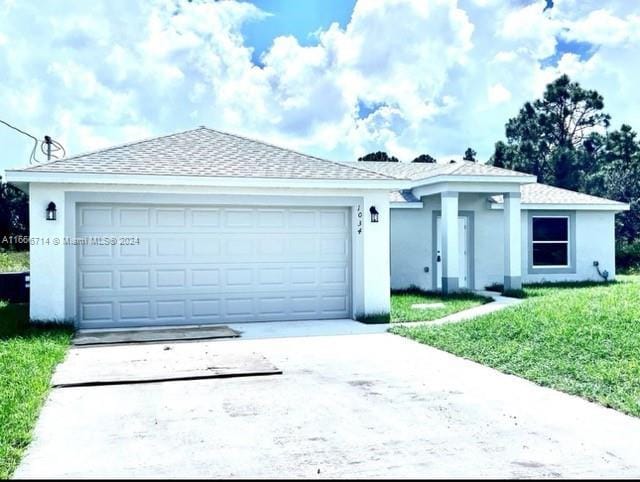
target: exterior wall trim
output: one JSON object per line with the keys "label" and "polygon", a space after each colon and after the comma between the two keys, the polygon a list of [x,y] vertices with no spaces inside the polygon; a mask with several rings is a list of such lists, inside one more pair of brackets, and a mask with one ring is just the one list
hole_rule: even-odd
{"label": "exterior wall trim", "polygon": [[[560,210],[575,211],[579,210],[596,211],[613,211],[617,212],[628,211],[630,208],[628,204],[618,203],[620,204],[544,204],[540,203],[536,204],[528,203],[530,204],[521,203],[521,211],[540,210],[540,211],[555,210]],[[503,203],[497,203],[489,202],[490,209],[495,210],[503,210],[504,206]]]}
{"label": "exterior wall trim", "polygon": [[390,178],[384,179],[297,179],[275,178],[219,177],[195,176],[173,176],[153,174],[119,174],[95,173],[58,172],[6,170],[6,181],[13,184],[28,183],[75,184],[92,184],[160,186],[198,186],[221,187],[303,188],[350,189],[381,189],[398,190],[407,189],[411,186],[407,180]]}

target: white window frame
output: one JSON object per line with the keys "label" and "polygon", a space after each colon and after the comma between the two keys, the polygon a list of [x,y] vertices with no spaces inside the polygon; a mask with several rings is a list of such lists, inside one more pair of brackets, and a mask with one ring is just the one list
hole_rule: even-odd
{"label": "white window frame", "polygon": [[[558,268],[569,268],[571,265],[571,217],[567,215],[533,215],[532,218],[531,248],[533,254],[533,247],[537,244],[558,244],[562,243],[567,245],[567,264],[559,265],[538,265],[534,264],[533,255],[532,253],[531,265],[533,269]],[[551,218],[560,219],[565,219],[567,223],[567,237],[566,241],[535,241],[533,233],[533,222],[537,219],[549,219]]]}

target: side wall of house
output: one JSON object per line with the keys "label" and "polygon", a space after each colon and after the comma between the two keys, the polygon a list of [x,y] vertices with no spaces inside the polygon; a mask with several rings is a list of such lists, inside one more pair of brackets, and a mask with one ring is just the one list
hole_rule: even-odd
{"label": "side wall of house", "polygon": [[[601,280],[592,262],[598,261],[601,269],[610,272],[610,280],[615,277],[614,213],[605,211],[557,211],[553,212],[570,215],[575,224],[574,230],[575,238],[570,247],[575,253],[575,267],[568,273],[550,273],[530,268],[529,211],[522,210],[522,270],[523,282]],[[414,285],[426,290],[433,290],[433,251],[435,247],[432,238],[434,211],[437,216],[440,209],[440,196],[425,196],[423,200],[424,207],[417,209],[396,208],[391,210],[391,289],[402,289]],[[502,210],[489,209],[486,194],[460,194],[459,211],[473,212],[473,246],[470,251],[472,268],[474,272],[474,289],[482,289],[490,284],[503,282],[504,264],[504,215]]]}
{"label": "side wall of house", "polygon": [[[612,280],[615,276],[615,216],[613,212],[599,211],[558,211],[553,214],[571,215],[575,222],[575,228],[570,230],[571,234],[575,234],[575,239],[570,241],[571,249],[575,250],[575,266],[572,272],[560,273],[546,273],[542,270],[530,267],[529,258],[530,254],[529,213],[523,213],[522,229],[523,255],[523,281],[526,282],[602,280],[593,265],[594,261],[598,261],[601,270],[608,271]],[[530,214],[543,215],[543,211],[530,212]]]}

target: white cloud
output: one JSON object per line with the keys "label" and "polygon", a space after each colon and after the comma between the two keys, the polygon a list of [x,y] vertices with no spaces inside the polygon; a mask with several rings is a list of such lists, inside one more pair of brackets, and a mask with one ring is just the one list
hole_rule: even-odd
{"label": "white cloud", "polygon": [[490,103],[497,104],[509,101],[511,98],[511,92],[507,89],[500,83],[497,83],[490,86],[487,95]]}
{"label": "white cloud", "polygon": [[[483,159],[489,156],[494,142],[503,136],[506,119],[516,114],[523,102],[539,96],[547,83],[564,72],[602,93],[615,122],[624,121],[640,127],[636,106],[640,104],[640,92],[633,83],[640,74],[637,59],[640,55],[640,4],[623,0],[611,0],[605,10],[597,0],[564,0],[543,14],[544,0],[522,5],[496,0],[358,0],[349,23],[344,28],[336,24],[315,33],[316,45],[303,46],[292,36],[277,37],[258,65],[252,63],[252,50],[243,40],[240,27],[247,21],[258,21],[268,15],[247,2],[160,0],[148,3],[119,0],[88,2],[78,0],[67,3],[64,12],[49,3],[14,2],[0,7],[0,113],[38,135],[53,134],[74,152],[204,124],[250,135],[333,158],[352,159],[371,150],[385,149],[404,160],[427,151],[438,158],[450,158],[471,145]],[[559,40],[593,43],[590,59],[569,53],[561,56],[557,66],[540,63],[555,54]],[[27,157],[29,142],[0,129],[0,142],[11,154],[8,165]],[[361,118],[359,105],[367,105],[369,113]]]}
{"label": "white cloud", "polygon": [[620,17],[613,15],[609,10],[599,9],[591,12],[585,17],[573,22],[563,36],[568,39],[584,41],[600,45],[612,45],[629,44],[640,41],[640,15],[629,15],[625,18]]}

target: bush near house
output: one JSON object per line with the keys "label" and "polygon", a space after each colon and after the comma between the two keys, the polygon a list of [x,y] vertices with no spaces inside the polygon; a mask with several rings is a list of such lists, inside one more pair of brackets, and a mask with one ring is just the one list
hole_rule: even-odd
{"label": "bush near house", "polygon": [[633,273],[640,273],[640,240],[636,240],[632,242],[620,241],[616,243],[616,267],[619,272],[632,274]]}
{"label": "bush near house", "polygon": [[17,466],[24,451],[31,439],[31,434],[41,407],[50,387],[50,379],[55,367],[64,357],[71,339],[71,330],[62,326],[53,326],[33,325],[28,323],[28,306],[24,304],[9,304],[0,301],[0,480],[9,478]]}
{"label": "bush near house", "polygon": [[5,272],[20,272],[29,270],[29,251],[10,251],[8,252],[0,252],[0,273]]}
{"label": "bush near house", "polygon": [[511,374],[523,377],[539,384],[570,393],[635,416],[640,416],[640,276],[620,276],[620,281],[605,283],[573,283],[533,285],[525,286],[526,299],[519,305],[462,323],[437,326],[394,327],[393,332]]}

